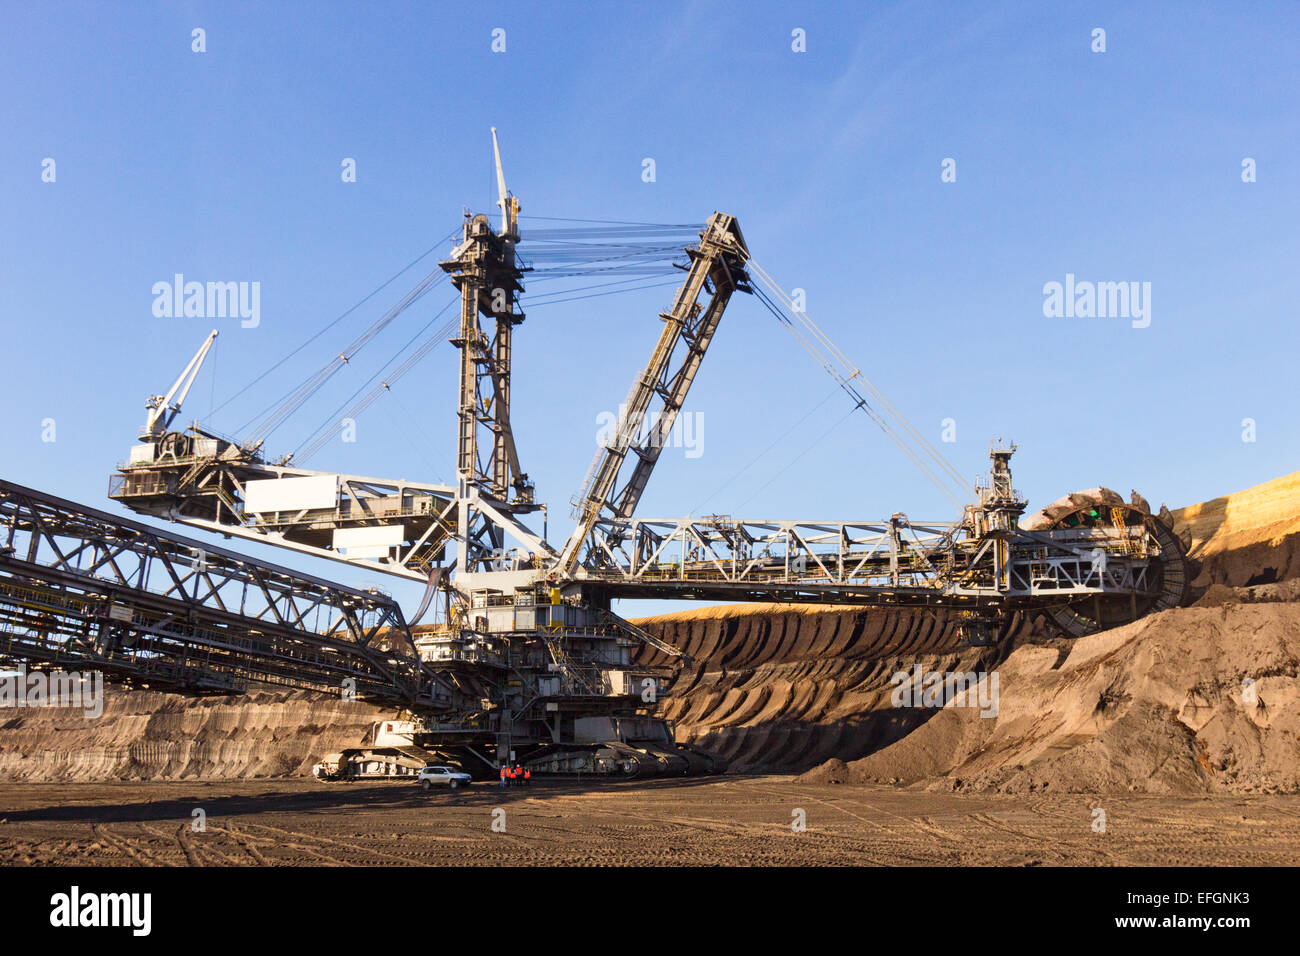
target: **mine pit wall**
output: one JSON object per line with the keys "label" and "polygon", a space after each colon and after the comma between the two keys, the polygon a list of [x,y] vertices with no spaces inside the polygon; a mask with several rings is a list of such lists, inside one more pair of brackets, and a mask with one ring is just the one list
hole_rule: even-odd
{"label": "mine pit wall", "polygon": [[[660,702],[658,713],[673,722],[678,739],[723,756],[733,772],[801,772],[832,758],[855,760],[901,739],[934,715],[934,710],[892,707],[893,674],[920,666],[927,672],[962,673],[990,671],[1016,645],[1041,629],[1043,625],[1018,622],[1008,645],[982,648],[959,647],[953,616],[945,610],[833,608],[775,604],[752,604],[696,610],[640,620],[641,627],[682,649],[695,662],[680,669]],[[672,659],[648,647],[639,662],[668,665]]]}
{"label": "mine pit wall", "polygon": [[[733,771],[803,771],[834,757],[853,761],[907,735],[935,712],[892,708],[890,675],[920,663],[926,671],[983,671],[994,667],[1010,648],[958,648],[954,623],[945,612],[751,605],[707,607],[644,621],[642,625],[692,654],[697,663],[679,671],[660,703],[660,713],[674,722],[679,739],[726,756]],[[271,690],[227,697],[193,698],[106,686],[104,716],[89,720],[81,710],[66,708],[0,709],[0,781],[239,779],[305,775],[324,754],[365,742],[374,722],[394,716],[388,709],[304,691]],[[643,662],[663,664],[669,661],[648,647]],[[1028,625],[1017,628],[1012,645],[1036,631]]]}
{"label": "mine pit wall", "polygon": [[228,697],[189,698],[171,694],[106,687],[103,716],[90,720],[80,709],[39,707],[0,710],[0,780],[113,780],[233,779],[305,775],[324,754],[363,741],[375,722],[393,713],[371,705],[303,691],[272,691]]}
{"label": "mine pit wall", "polygon": [[1300,471],[1242,491],[1176,510],[1172,514],[1175,529],[1184,539],[1197,572],[1191,584],[1197,589],[1216,584],[1239,588],[1300,578]]}

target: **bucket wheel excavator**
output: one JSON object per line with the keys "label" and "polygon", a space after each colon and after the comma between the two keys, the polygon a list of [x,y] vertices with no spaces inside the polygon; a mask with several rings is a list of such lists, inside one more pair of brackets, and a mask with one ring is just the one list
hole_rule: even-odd
{"label": "bucket wheel excavator", "polygon": [[[542,773],[691,774],[722,768],[713,756],[678,744],[654,706],[670,672],[637,664],[643,644],[678,662],[684,654],[613,612],[614,598],[774,601],[956,609],[968,642],[989,643],[1014,611],[1041,610],[1066,634],[1078,636],[1178,604],[1187,592],[1187,558],[1173,530],[1136,495],[1128,502],[1104,488],[1070,495],[1022,521],[1027,501],[1011,484],[1013,446],[992,446],[988,482],[971,487],[752,257],[735,217],[715,212],[684,251],[684,277],[669,308],[659,315],[661,332],[573,502],[574,532],[556,546],[526,522],[542,507],[520,462],[510,421],[513,338],[525,317],[518,303],[529,268],[520,258],[519,201],[506,190],[497,149],[500,227],[485,215],[467,216],[449,259],[438,266],[457,289],[460,309],[449,340],[460,352],[454,485],[414,483],[304,470],[286,458],[267,463],[258,440],[239,442],[198,426],[174,431],[170,425],[211,341],[210,337],[167,396],[153,398],[140,442],[112,480],[110,496],[140,512],[417,581],[441,619],[410,634],[422,657],[484,688],[472,707],[420,714],[405,743],[490,777],[500,763],[520,761]],[[640,519],[635,510],[735,292],[755,295],[844,390],[854,409],[867,416],[952,503],[957,520],[917,521],[900,512],[882,520],[745,519],[724,515]],[[627,258],[628,227],[621,225],[619,256]]]}

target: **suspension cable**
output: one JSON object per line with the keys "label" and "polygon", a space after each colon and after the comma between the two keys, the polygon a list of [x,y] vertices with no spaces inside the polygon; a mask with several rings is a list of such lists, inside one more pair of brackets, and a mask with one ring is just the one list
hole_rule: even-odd
{"label": "suspension cable", "polygon": [[214,408],[210,416],[223,409],[282,366],[290,359],[319,338],[436,250],[440,246],[451,240],[460,232],[459,227],[427,249],[353,305],[310,336],[299,345],[257,376],[247,384]]}
{"label": "suspension cable", "polygon": [[[453,299],[442,308],[383,365],[328,416],[320,424],[294,451],[293,458],[300,464],[311,458],[343,429],[345,419],[355,419],[438,344],[447,340],[459,322],[459,315],[445,323],[413,353],[414,362],[410,356],[374,389],[369,392],[359,402],[357,397],[381,375],[453,306],[459,303],[459,299]],[[347,413],[339,417],[346,407]]]}
{"label": "suspension cable", "polygon": [[[924,438],[897,408],[847,357],[807,315],[805,310],[796,307],[793,301],[760,265],[748,258],[748,264],[759,279],[786,307],[782,310],[762,288],[755,287],[756,296],[854,401],[894,443],[909,461],[960,511],[963,507],[961,497],[964,487],[960,473]],[[901,435],[855,386],[856,381],[861,381],[871,396],[894,418],[903,431]],[[787,311],[797,318],[798,326],[788,318]],[[928,464],[921,454],[927,455],[937,468]]]}
{"label": "suspension cable", "polygon": [[[289,393],[269,412],[253,430],[249,438],[250,442],[263,441],[277,429],[332,377],[340,369],[354,358],[356,354],[399,315],[444,279],[446,274],[436,266],[429,274],[355,340],[342,352]],[[253,423],[241,427],[240,432]]]}
{"label": "suspension cable", "polygon": [[833,354],[850,373],[849,379],[859,378],[882,406],[886,408],[912,437],[922,450],[942,469],[948,474],[959,489],[965,490],[965,479],[912,424],[876,385],[861,372],[811,319],[804,310],[794,310],[792,301],[767,273],[751,259],[749,263],[760,275],[764,282],[779,294],[797,316]]}

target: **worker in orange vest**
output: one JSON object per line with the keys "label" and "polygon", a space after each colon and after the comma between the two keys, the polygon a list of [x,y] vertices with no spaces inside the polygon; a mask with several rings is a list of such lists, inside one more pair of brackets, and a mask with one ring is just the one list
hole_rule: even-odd
{"label": "worker in orange vest", "polygon": [[530,785],[531,775],[531,771],[528,769],[524,769],[524,782],[526,786]]}
{"label": "worker in orange vest", "polygon": [[507,767],[503,764],[500,768],[500,784],[501,788],[505,788],[507,785]]}

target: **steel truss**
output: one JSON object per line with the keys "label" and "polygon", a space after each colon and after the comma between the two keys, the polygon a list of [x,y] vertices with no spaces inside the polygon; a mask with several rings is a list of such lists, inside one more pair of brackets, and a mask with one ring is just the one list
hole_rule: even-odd
{"label": "steel truss", "polygon": [[[424,582],[444,560],[447,543],[456,537],[458,515],[455,487],[325,472],[264,463],[240,447],[222,439],[209,439],[211,451],[119,465],[119,472],[110,477],[108,496],[134,509],[198,527]],[[322,476],[337,480],[337,494],[332,507],[254,513],[244,507],[248,481]],[[357,557],[336,546],[334,531],[364,528],[392,528],[400,526],[402,537],[384,556]]]}
{"label": "steel truss", "polygon": [[1149,577],[1150,559],[1161,547],[1145,526],[973,535],[967,523],[913,523],[900,514],[883,523],[749,520],[720,516],[599,522],[590,539],[589,560],[579,579],[604,582],[617,595],[688,596],[709,599],[871,602],[873,595],[882,603],[1017,603],[1017,599],[1062,601],[1095,594],[1153,594],[1158,585]]}
{"label": "steel truss", "polygon": [[[669,311],[660,314],[664,328],[647,364],[634,382],[620,411],[617,425],[605,446],[597,451],[580,492],[573,499],[576,526],[553,569],[567,575],[581,560],[580,550],[606,513],[614,519],[613,529],[632,516],[691,387],[734,290],[751,291],[744,265],[749,253],[736,219],[716,211],[709,219],[698,245],[685,249],[692,263]],[[630,457],[635,461],[622,485],[619,479]],[[701,306],[700,297],[707,295],[707,303]]]}
{"label": "steel truss", "polygon": [[439,711],[462,704],[464,695],[453,679],[420,663],[398,603],[383,593],[346,587],[191,539],[162,533],[158,529],[0,480],[0,660],[99,670],[124,681],[192,691],[233,692],[253,680],[327,692],[346,692],[362,698]]}

